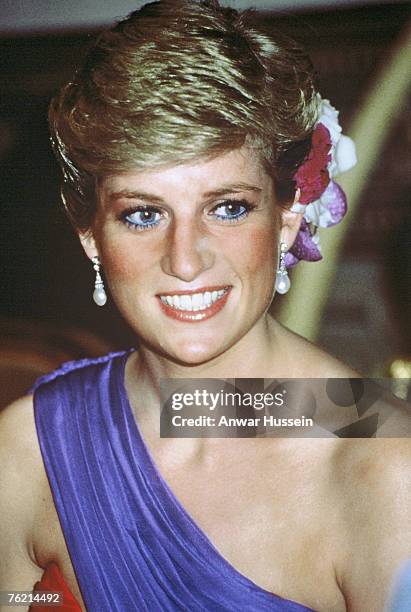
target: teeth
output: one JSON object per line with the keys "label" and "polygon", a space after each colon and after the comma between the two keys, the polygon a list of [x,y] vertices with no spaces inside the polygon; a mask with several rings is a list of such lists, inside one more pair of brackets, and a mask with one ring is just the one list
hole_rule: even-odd
{"label": "teeth", "polygon": [[226,293],[226,289],[216,291],[200,293],[189,295],[165,295],[159,296],[162,302],[178,310],[191,311],[200,311],[205,309],[222,297]]}
{"label": "teeth", "polygon": [[183,296],[179,296],[180,304],[181,309],[186,310],[193,310],[191,296],[187,295],[181,295]]}
{"label": "teeth", "polygon": [[194,294],[192,297],[192,302],[193,310],[200,310],[204,308],[204,296],[201,294]]}

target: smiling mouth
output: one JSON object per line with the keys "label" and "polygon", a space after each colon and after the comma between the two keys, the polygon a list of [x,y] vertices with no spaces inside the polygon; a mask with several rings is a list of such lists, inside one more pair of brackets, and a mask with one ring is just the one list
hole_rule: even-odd
{"label": "smiling mouth", "polygon": [[160,305],[164,313],[172,318],[183,321],[193,321],[191,322],[201,321],[214,315],[222,309],[227,301],[231,286],[220,288],[211,288],[203,291],[181,292],[166,294],[159,294]]}

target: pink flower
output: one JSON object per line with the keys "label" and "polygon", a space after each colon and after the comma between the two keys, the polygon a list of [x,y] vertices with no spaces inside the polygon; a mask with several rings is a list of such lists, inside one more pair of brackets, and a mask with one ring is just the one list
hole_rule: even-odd
{"label": "pink flower", "polygon": [[328,185],[330,178],[328,170],[328,165],[331,160],[331,155],[330,151],[332,143],[329,131],[322,123],[318,123],[312,135],[312,140],[311,149],[305,161],[301,164],[293,178],[296,182],[296,186],[301,192],[299,203],[304,205],[319,199],[322,194]]}

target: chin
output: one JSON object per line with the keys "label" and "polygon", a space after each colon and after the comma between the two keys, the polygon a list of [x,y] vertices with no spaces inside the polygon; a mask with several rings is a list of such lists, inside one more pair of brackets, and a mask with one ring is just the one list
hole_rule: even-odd
{"label": "chin", "polygon": [[191,342],[193,341],[178,345],[178,347],[173,347],[172,351],[168,350],[164,353],[167,358],[183,366],[198,366],[209,362],[220,355],[226,349],[223,349],[220,343],[217,350],[215,343],[212,347],[209,343],[201,342]]}

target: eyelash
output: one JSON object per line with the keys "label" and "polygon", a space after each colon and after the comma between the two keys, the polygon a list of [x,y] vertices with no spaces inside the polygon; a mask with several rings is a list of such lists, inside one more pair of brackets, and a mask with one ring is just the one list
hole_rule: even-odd
{"label": "eyelash", "polygon": [[[214,215],[221,223],[237,223],[247,217],[257,206],[244,199],[239,200],[235,199],[228,199],[216,205],[211,212],[213,212],[220,208],[232,206],[244,208],[241,212],[232,217],[224,217],[220,215]],[[161,220],[161,219],[151,222],[146,225],[134,223],[128,218],[132,215],[138,213],[162,214],[162,210],[154,206],[142,205],[124,211],[121,215],[121,219],[127,226],[136,231],[146,231],[158,226]]]}
{"label": "eyelash", "polygon": [[122,221],[131,229],[135,231],[145,231],[157,226],[160,221],[158,220],[150,223],[146,225],[139,225],[129,220],[129,217],[134,214],[147,212],[161,215],[161,211],[157,208],[153,206],[139,206],[134,208],[124,211],[121,216]]}
{"label": "eyelash", "polygon": [[222,217],[216,214],[216,217],[224,223],[236,223],[247,217],[256,207],[256,206],[244,199],[238,200],[234,199],[230,199],[220,203],[212,209],[214,211],[219,208],[233,206],[237,207],[241,206],[244,210],[240,213],[232,217]]}

